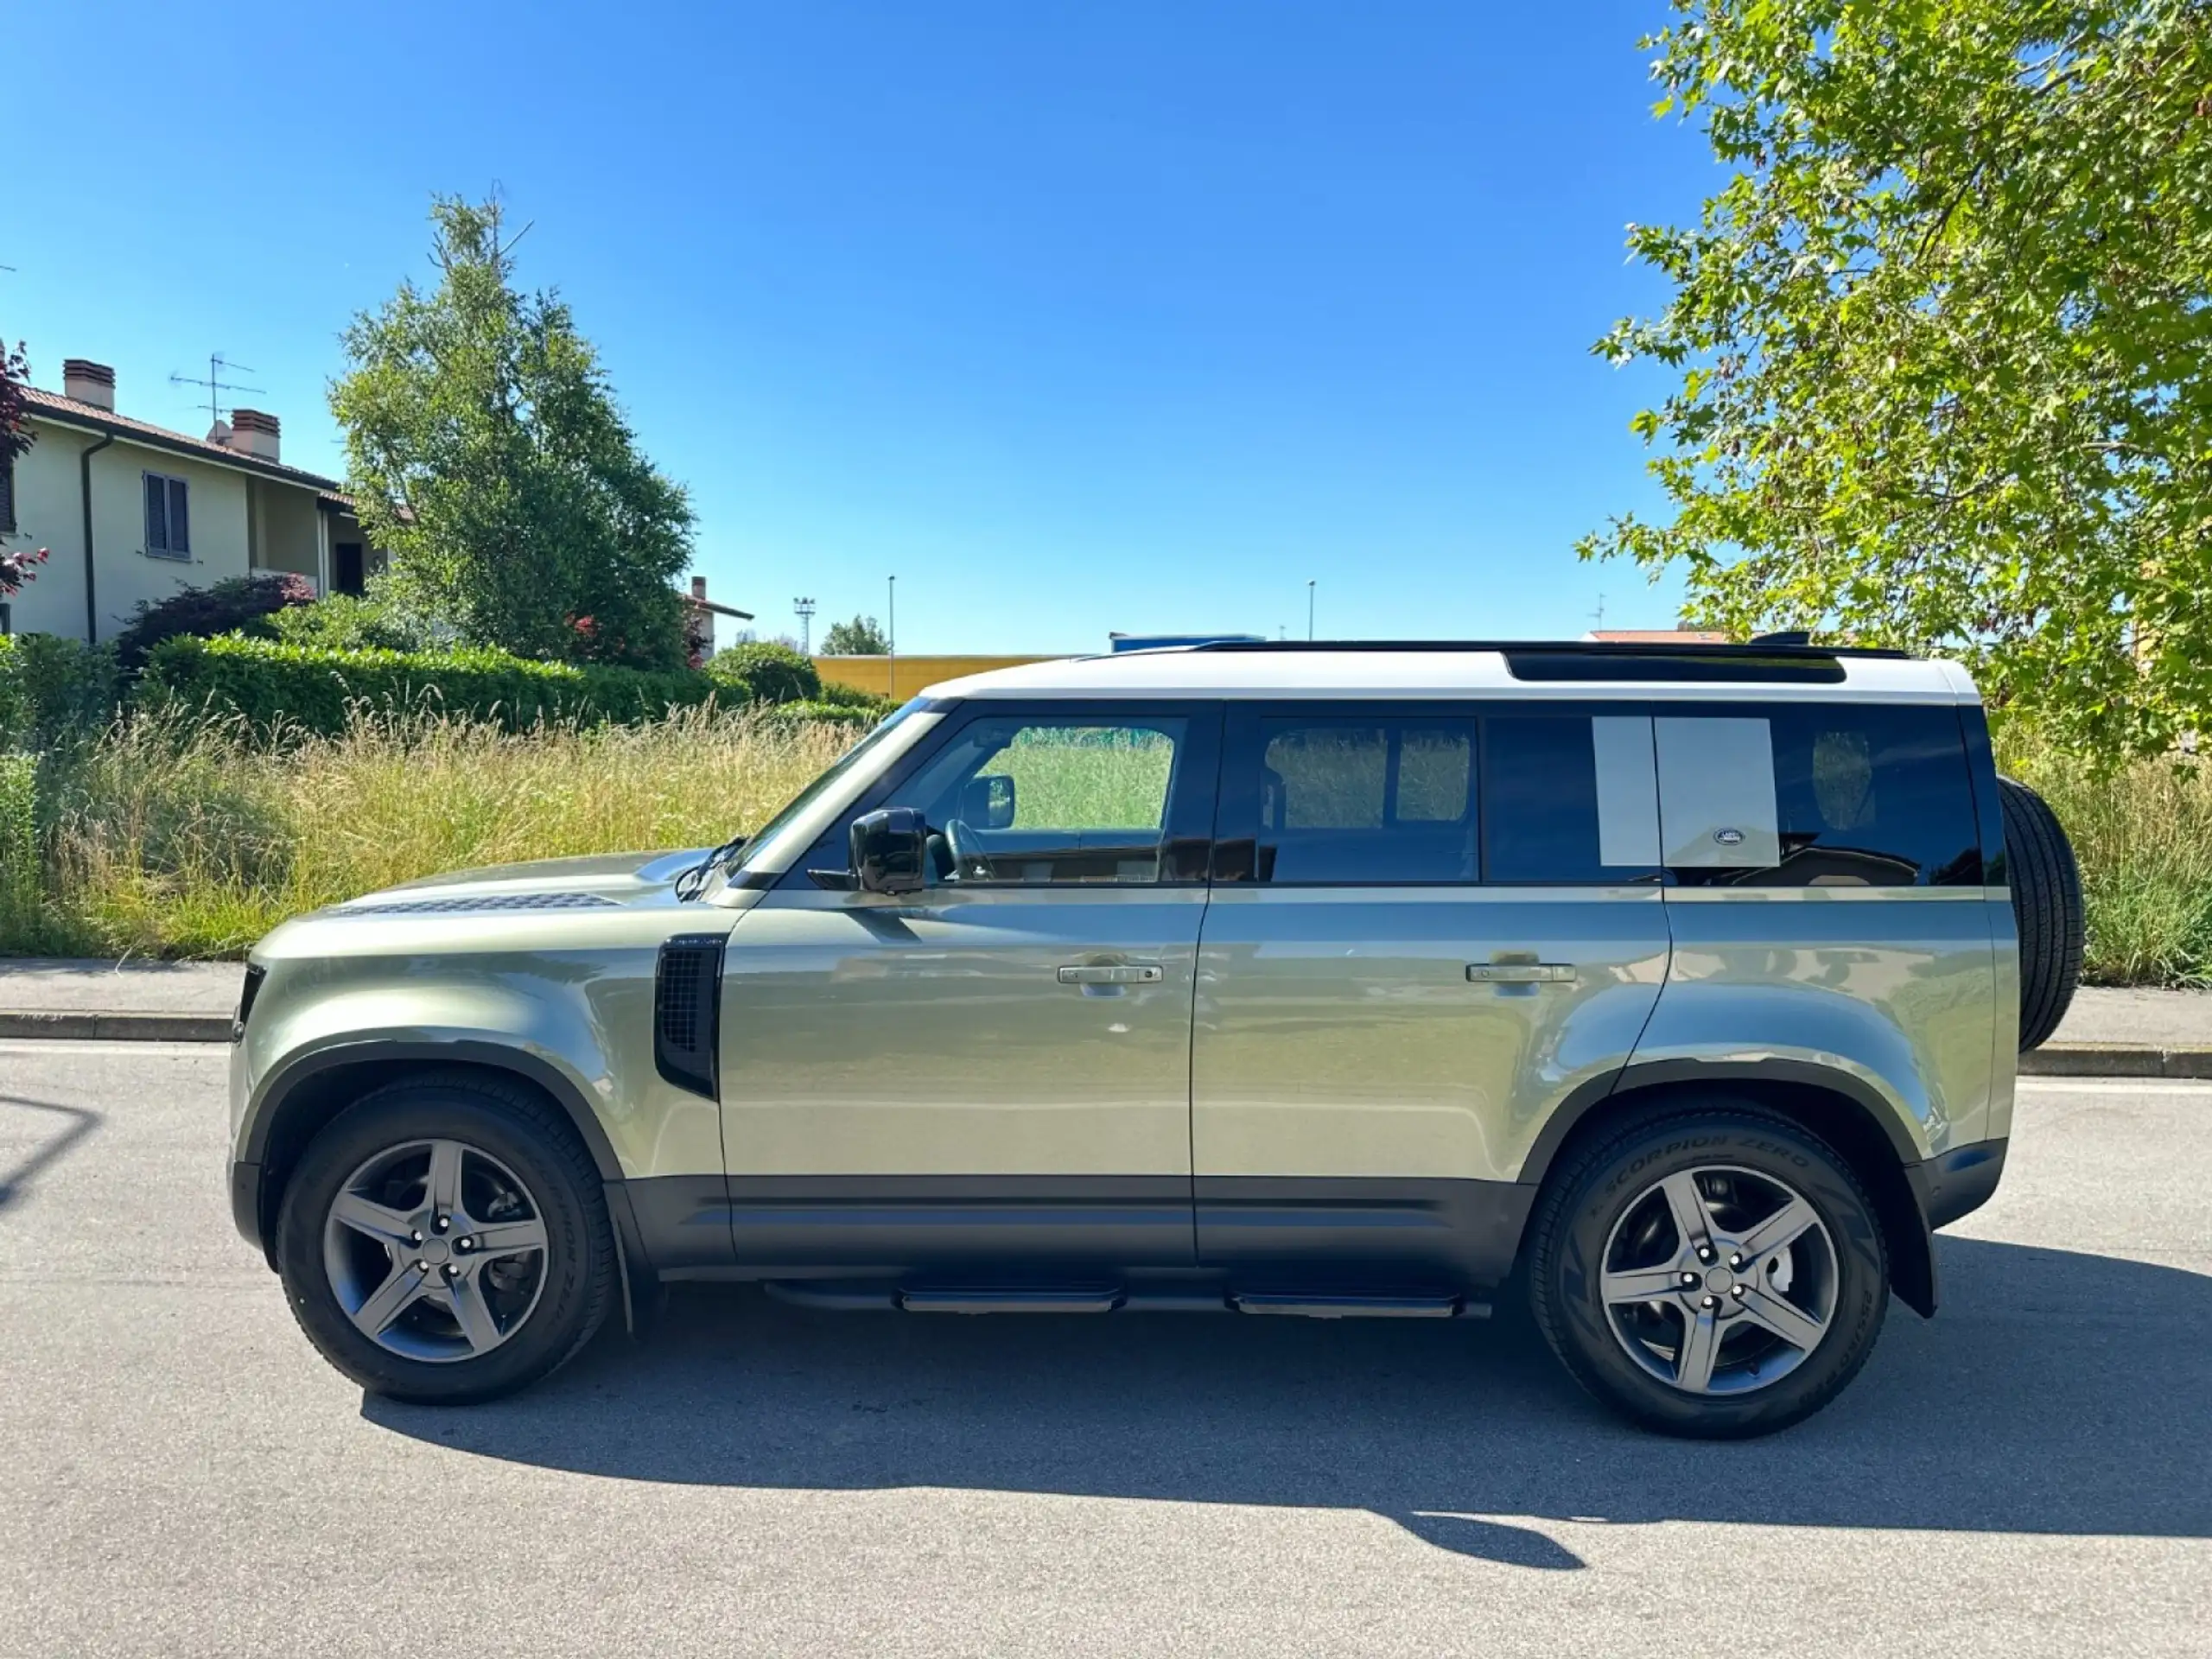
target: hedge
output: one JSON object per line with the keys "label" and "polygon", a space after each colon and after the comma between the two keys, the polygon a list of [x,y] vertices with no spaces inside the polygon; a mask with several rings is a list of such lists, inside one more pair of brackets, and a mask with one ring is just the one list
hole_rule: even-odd
{"label": "hedge", "polygon": [[721,685],[737,688],[748,701],[766,703],[789,703],[818,699],[824,690],[811,660],[789,647],[773,642],[758,641],[727,647],[708,660],[703,671]]}
{"label": "hedge", "polygon": [[664,716],[671,708],[736,700],[732,690],[693,670],[654,672],[600,665],[582,666],[521,658],[495,650],[463,648],[441,652],[328,650],[235,636],[205,639],[179,636],[154,647],[141,687],[191,707],[238,712],[262,727],[288,722],[325,734],[342,731],[354,704],[377,711],[416,710],[464,715],[521,730],[542,721],[627,722]]}
{"label": "hedge", "polygon": [[61,637],[36,634],[0,635],[0,748],[11,745],[35,751],[49,749],[67,737],[102,728],[114,718],[121,691],[114,654],[107,646],[92,646]]}

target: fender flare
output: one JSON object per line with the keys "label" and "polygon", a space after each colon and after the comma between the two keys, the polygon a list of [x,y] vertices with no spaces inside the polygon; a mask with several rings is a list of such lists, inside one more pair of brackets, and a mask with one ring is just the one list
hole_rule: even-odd
{"label": "fender flare", "polygon": [[1533,1143],[1518,1179],[1531,1187],[1541,1186],[1560,1152],[1579,1124],[1623,1096],[1632,1098],[1656,1088],[1775,1084],[1821,1092],[1849,1102],[1878,1134],[1895,1160],[1882,1168],[1863,1169],[1889,1246],[1891,1288],[1904,1302],[1923,1317],[1933,1316],[1939,1298],[1923,1154],[1893,1107],[1860,1079],[1831,1066],[1778,1058],[1739,1061],[1658,1060],[1630,1066],[1580,1086],[1556,1108]]}

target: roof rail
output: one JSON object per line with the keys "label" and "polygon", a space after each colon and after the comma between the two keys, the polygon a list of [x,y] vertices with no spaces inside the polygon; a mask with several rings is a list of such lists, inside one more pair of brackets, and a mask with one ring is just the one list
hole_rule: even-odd
{"label": "roof rail", "polygon": [[1762,636],[1751,641],[1726,643],[1518,639],[1248,641],[1217,640],[1192,644],[1180,649],[1205,652],[1429,652],[1568,653],[1589,657],[1756,658],[1776,660],[1853,658],[1910,660],[1910,652],[1892,648],[1808,644],[1802,635]]}

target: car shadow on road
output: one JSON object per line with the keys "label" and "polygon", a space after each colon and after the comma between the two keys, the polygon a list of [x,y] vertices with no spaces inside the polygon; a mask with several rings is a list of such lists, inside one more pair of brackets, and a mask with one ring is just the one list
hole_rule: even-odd
{"label": "car shadow on road", "polygon": [[1947,1237],[1938,1242],[1947,1310],[1926,1324],[1897,1305],[1866,1371],[1828,1410],[1783,1435],[1735,1445],[1675,1442],[1624,1427],[1585,1399],[1519,1324],[1269,1320],[1176,1314],[982,1319],[804,1312],[741,1287],[681,1288],[655,1334],[639,1344],[613,1337],[535,1391],[482,1408],[444,1411],[367,1399],[365,1415],[392,1431],[489,1457],[636,1481],[836,1491],[939,1487],[1374,1511],[1442,1548],[1525,1567],[1575,1569],[1582,1561],[1531,1522],[1701,1521],[1816,1527],[2202,1537],[2212,1535],[2212,1484],[2202,1478],[2212,1408],[2212,1277],[2138,1262]]}
{"label": "car shadow on road", "polygon": [[89,1109],[27,1097],[0,1095],[0,1109],[12,1108],[53,1115],[60,1120],[50,1133],[36,1137],[27,1152],[12,1158],[0,1149],[0,1210],[3,1211],[24,1197],[33,1179],[96,1130],[102,1121],[102,1114]]}

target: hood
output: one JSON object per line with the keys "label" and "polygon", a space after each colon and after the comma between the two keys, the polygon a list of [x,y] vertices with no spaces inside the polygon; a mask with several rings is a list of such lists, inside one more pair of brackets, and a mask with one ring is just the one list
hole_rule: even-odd
{"label": "hood", "polygon": [[712,849],[700,848],[683,850],[595,855],[514,863],[431,875],[346,901],[343,910],[385,903],[400,904],[411,899],[457,901],[477,898],[495,901],[493,907],[505,908],[527,899],[558,900],[573,894],[572,903],[588,904],[594,899],[619,904],[634,900],[671,884],[681,873],[700,863]]}

